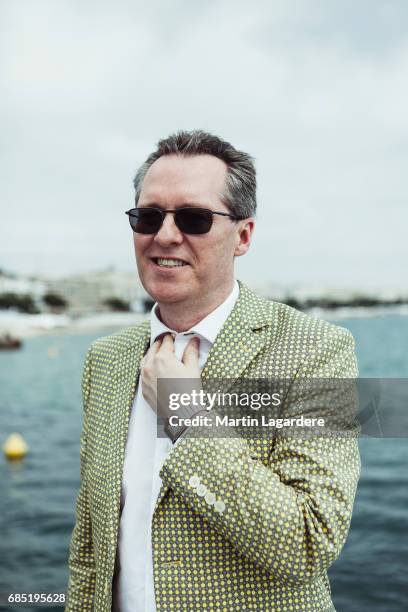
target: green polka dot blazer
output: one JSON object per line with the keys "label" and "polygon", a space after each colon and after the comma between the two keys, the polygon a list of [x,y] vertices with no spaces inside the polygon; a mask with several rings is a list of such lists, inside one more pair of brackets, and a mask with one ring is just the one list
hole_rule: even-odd
{"label": "green polka dot blazer", "polygon": [[[160,473],[162,484],[152,520],[152,542],[155,592],[157,612],[267,612],[305,612],[334,610],[326,571],[338,556],[347,537],[360,468],[360,461],[356,437],[282,437],[272,439],[206,438],[182,439],[165,460]],[[76,505],[76,522],[71,539],[69,559],[70,572],[65,612],[110,612],[120,510],[121,481],[129,417],[138,382],[140,361],[149,346],[149,321],[95,341],[88,351],[82,381],[84,413],[81,441],[81,483]],[[333,377],[356,377],[357,371],[353,338],[347,330],[303,314],[283,304],[261,299],[240,282],[240,295],[232,312],[218,335],[202,372],[202,379]]]}

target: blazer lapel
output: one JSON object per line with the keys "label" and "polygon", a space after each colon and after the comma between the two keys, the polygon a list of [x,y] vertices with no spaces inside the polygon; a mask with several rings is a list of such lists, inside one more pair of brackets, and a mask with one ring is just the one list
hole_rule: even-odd
{"label": "blazer lapel", "polygon": [[251,328],[246,321],[242,319],[239,313],[232,314],[218,335],[214,344],[210,352],[201,374],[201,378],[204,385],[212,380],[220,379],[225,380],[230,380],[232,384],[245,370],[262,349],[264,347],[266,340],[262,334],[256,334]]}

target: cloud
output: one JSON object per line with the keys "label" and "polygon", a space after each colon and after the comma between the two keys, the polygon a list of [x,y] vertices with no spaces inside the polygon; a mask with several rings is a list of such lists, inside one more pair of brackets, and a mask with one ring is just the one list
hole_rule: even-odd
{"label": "cloud", "polygon": [[338,279],[354,284],[402,284],[402,260],[408,253],[403,229],[407,224],[405,175],[407,139],[408,8],[404,2],[296,1],[257,2],[256,6],[242,1],[122,3],[62,1],[2,2],[1,14],[1,85],[5,94],[0,101],[2,125],[0,201],[5,221],[0,230],[0,263],[10,268],[34,271],[69,271],[113,263],[120,267],[133,267],[131,238],[123,211],[131,205],[133,173],[160,138],[177,129],[203,128],[215,132],[256,156],[259,177],[259,219],[253,251],[238,263],[241,274],[285,282],[321,280],[335,285]]}

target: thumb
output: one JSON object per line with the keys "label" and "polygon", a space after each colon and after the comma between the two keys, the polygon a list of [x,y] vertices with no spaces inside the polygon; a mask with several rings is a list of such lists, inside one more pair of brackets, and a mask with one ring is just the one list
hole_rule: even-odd
{"label": "thumb", "polygon": [[184,351],[182,361],[186,365],[198,365],[199,353],[200,339],[197,337],[193,337],[188,343]]}

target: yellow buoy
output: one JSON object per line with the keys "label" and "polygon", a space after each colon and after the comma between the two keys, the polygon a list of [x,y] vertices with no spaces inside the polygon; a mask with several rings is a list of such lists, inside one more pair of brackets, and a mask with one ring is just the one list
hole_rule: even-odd
{"label": "yellow buoy", "polygon": [[12,433],[8,438],[3,446],[3,450],[5,454],[8,459],[21,459],[27,454],[28,450],[28,446],[23,437],[18,433]]}

